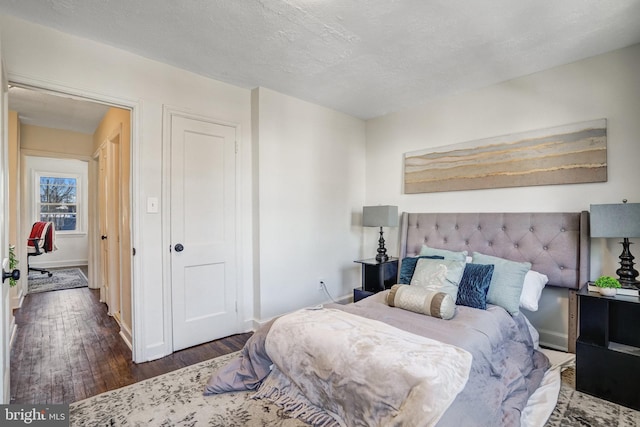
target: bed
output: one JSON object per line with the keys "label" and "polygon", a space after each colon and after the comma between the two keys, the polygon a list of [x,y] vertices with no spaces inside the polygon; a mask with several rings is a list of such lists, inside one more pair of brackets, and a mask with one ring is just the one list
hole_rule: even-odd
{"label": "bed", "polygon": [[433,247],[457,251],[466,250],[470,253],[475,251],[516,261],[527,261],[532,264],[531,269],[547,275],[549,281],[547,286],[567,289],[569,297],[568,326],[568,351],[574,354],[578,328],[577,291],[589,281],[590,260],[589,211],[563,213],[403,213],[400,226],[399,257],[415,256],[424,242]]}
{"label": "bed", "polygon": [[[257,389],[255,398],[268,400],[282,407],[292,416],[314,425],[331,426],[337,425],[490,426],[520,425],[531,395],[545,383],[550,365],[546,356],[537,350],[531,326],[518,308],[513,306],[512,286],[500,288],[494,280],[515,268],[522,276],[530,270],[548,277],[547,286],[567,288],[570,294],[569,324],[569,343],[575,342],[577,319],[575,293],[587,280],[589,269],[588,212],[573,213],[403,213],[400,230],[399,257],[402,261],[397,286],[353,304],[333,304],[301,310],[275,319],[256,332],[239,355],[228,365],[212,375],[205,389],[205,394]],[[453,288],[453,297],[462,292],[462,282],[471,295],[470,303],[451,305],[451,282],[456,280],[460,290]],[[478,310],[475,299],[484,294],[487,302]],[[449,286],[429,289],[432,282]],[[426,286],[418,282],[425,277],[429,279]],[[466,271],[478,271],[478,276],[468,275]],[[413,265],[410,278],[404,277]]]}

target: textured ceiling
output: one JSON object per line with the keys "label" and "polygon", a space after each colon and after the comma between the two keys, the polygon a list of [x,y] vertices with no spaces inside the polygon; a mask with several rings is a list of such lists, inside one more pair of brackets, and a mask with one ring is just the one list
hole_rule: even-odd
{"label": "textured ceiling", "polygon": [[458,0],[195,0],[186,1],[147,0],[0,0],[0,12],[114,46],[206,76],[246,88],[265,87],[366,119],[414,106],[431,99],[485,86],[631,45],[640,42],[640,0],[502,0],[480,1]]}

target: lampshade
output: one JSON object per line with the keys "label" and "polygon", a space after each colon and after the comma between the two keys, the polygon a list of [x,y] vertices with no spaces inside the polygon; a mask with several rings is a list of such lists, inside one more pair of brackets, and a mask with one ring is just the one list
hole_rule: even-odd
{"label": "lampshade", "polygon": [[398,226],[398,207],[385,205],[386,206],[367,206],[363,207],[363,226],[384,227],[393,227]]}
{"label": "lampshade", "polygon": [[604,238],[631,238],[640,237],[640,203],[622,203],[618,204],[590,205],[590,233],[591,237]]}

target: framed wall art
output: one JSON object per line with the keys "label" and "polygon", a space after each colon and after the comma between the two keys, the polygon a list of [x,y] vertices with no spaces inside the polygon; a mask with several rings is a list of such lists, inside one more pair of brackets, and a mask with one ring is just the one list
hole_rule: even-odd
{"label": "framed wall art", "polygon": [[544,185],[607,182],[607,135],[606,118],[557,127],[502,136],[406,153],[404,157],[404,194]]}

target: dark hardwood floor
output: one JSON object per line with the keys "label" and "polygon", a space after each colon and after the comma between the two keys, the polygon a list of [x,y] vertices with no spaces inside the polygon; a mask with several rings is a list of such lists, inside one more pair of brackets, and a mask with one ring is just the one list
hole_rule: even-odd
{"label": "dark hardwood floor", "polygon": [[26,295],[22,308],[14,312],[18,329],[11,350],[11,403],[48,404],[69,403],[225,354],[239,350],[252,333],[236,335],[180,351],[159,360],[138,364],[132,363],[130,350],[118,334],[119,328],[115,320],[107,315],[106,306],[99,302],[99,291],[86,288],[79,288]]}

